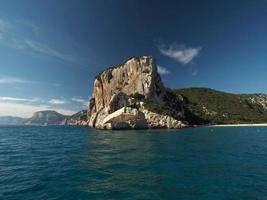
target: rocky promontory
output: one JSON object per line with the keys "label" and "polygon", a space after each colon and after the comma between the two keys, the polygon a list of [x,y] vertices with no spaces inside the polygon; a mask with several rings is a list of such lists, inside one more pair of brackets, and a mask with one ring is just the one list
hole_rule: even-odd
{"label": "rocky promontory", "polygon": [[89,102],[88,121],[88,126],[103,129],[134,129],[157,128],[181,128],[186,126],[186,123],[182,121],[184,113],[183,108],[183,101],[182,97],[172,96],[172,94],[165,88],[157,71],[157,66],[153,57],[150,56],[132,57],[124,63],[120,65],[109,68],[100,73],[95,79],[94,84],[93,95]]}

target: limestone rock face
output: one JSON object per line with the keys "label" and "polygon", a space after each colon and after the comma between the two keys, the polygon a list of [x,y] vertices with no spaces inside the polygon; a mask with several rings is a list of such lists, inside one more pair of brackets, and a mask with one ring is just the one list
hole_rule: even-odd
{"label": "limestone rock face", "polygon": [[102,123],[100,123],[108,126],[105,128],[118,129],[128,129],[132,128],[137,129],[142,129],[147,128],[147,124],[144,113],[141,112],[134,108],[128,107],[124,107],[110,114],[104,118]]}
{"label": "limestone rock face", "polygon": [[123,64],[106,70],[98,75],[94,83],[94,90],[93,94],[95,101],[96,111],[98,111],[104,107],[108,107],[111,97],[115,94],[119,92],[123,92],[127,95],[138,93],[145,96],[146,98],[159,99],[161,98],[164,92],[164,88],[162,83],[160,77],[157,72],[157,67],[153,58],[149,56],[144,56],[140,57],[135,57],[130,59]]}
{"label": "limestone rock face", "polygon": [[181,121],[177,120],[172,117],[171,116],[158,114],[147,110],[143,110],[143,112],[147,121],[148,127],[151,128],[182,128],[186,127],[186,124],[182,123]]}
{"label": "limestone rock face", "polygon": [[[146,110],[142,105],[142,101],[147,100],[159,102],[165,97],[166,91],[159,75],[157,72],[157,67],[154,59],[150,56],[142,56],[140,57],[135,57],[130,59],[123,64],[108,69],[100,73],[96,78],[94,85],[93,96],[89,103],[88,120],[88,126],[103,129],[128,129],[132,128],[136,129],[145,128],[181,128],[183,123],[169,116],[164,116]],[[142,96],[142,100],[136,98],[135,94]]]}
{"label": "limestone rock face", "polygon": [[125,93],[121,92],[118,93],[113,95],[110,100],[108,107],[108,112],[111,113],[115,112],[116,111],[121,108],[129,106],[129,98]]}

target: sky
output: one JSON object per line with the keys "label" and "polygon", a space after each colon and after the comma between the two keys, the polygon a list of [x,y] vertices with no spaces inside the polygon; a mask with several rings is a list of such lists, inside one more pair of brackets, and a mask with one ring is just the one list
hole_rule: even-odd
{"label": "sky", "polygon": [[12,0],[8,1],[0,0],[1,5],[0,10],[0,115],[12,115],[24,117],[30,117],[33,112],[41,110],[54,110],[69,115],[80,110],[87,108],[88,100],[92,94],[93,84],[96,74],[106,68],[123,62],[132,56],[151,55],[155,57],[164,85],[171,88],[200,87],[207,87],[228,92],[239,93],[267,93],[267,1],[234,0],[236,1],[204,0],[169,1],[149,0],[83,0]]}

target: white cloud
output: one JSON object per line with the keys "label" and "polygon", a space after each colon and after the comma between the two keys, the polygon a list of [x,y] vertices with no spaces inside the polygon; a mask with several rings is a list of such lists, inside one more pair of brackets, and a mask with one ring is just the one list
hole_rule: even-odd
{"label": "white cloud", "polygon": [[31,117],[34,112],[45,110],[54,110],[65,115],[71,115],[75,113],[75,111],[66,109],[59,108],[55,108],[47,105],[31,105],[19,102],[0,102],[0,116],[7,116],[7,115],[23,117]]}
{"label": "white cloud", "polygon": [[83,99],[80,97],[73,97],[71,100],[75,102],[83,104],[84,106],[88,106],[88,100]]}
{"label": "white cloud", "polygon": [[0,101],[27,101],[30,99],[21,98],[7,97],[0,97]]}
{"label": "white cloud", "polygon": [[168,71],[165,67],[161,66],[158,65],[157,68],[158,73],[161,75],[166,75],[170,73],[170,71]]}
{"label": "white cloud", "polygon": [[85,102],[85,100],[79,97],[74,97],[73,96],[72,101],[76,102],[81,103]]}
{"label": "white cloud", "polygon": [[51,100],[47,102],[51,104],[50,105],[45,102],[45,101],[38,98],[19,98],[13,97],[4,96],[0,97],[0,116],[8,116],[6,115],[25,117],[30,117],[35,112],[45,110],[54,110],[60,113],[67,115],[71,115],[75,113],[75,111],[58,107],[60,105],[65,104],[65,101],[64,101],[60,99],[51,99]]}
{"label": "white cloud", "polygon": [[50,104],[61,105],[66,103],[65,100],[59,99],[53,99],[49,100],[49,102]]}
{"label": "white cloud", "polygon": [[15,77],[4,76],[0,76],[0,84],[7,84],[22,83],[38,83],[33,81],[32,81],[19,78]]}
{"label": "white cloud", "polygon": [[194,58],[198,56],[201,49],[201,47],[187,47],[183,45],[177,45],[175,42],[167,47],[165,46],[167,45],[162,45],[159,47],[159,51],[164,55],[173,59],[183,64],[187,64],[191,62]]}
{"label": "white cloud", "polygon": [[0,102],[25,102],[32,103],[40,101],[40,99],[36,98],[20,98],[14,97],[4,96],[0,96]]}

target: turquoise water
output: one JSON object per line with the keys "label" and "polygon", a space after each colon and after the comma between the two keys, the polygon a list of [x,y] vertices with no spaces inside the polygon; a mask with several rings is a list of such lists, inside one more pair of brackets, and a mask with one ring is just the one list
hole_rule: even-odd
{"label": "turquoise water", "polygon": [[62,126],[30,127],[17,126],[19,127],[0,127],[0,199],[7,200],[53,200],[62,199],[66,200],[77,199],[154,199],[206,199],[216,200],[227,199],[256,199],[263,200],[267,199],[267,127],[259,127],[195,128],[176,130],[110,131],[99,131],[87,128]]}

